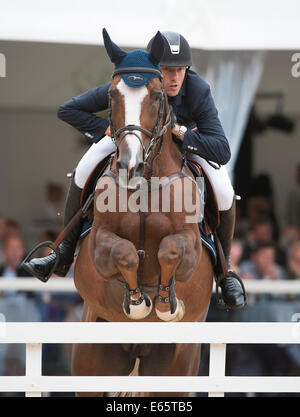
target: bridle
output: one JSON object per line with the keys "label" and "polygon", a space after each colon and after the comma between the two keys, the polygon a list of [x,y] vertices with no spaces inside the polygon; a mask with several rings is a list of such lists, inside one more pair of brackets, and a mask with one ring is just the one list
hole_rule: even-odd
{"label": "bridle", "polygon": [[[159,130],[160,124],[161,126],[164,111],[165,93],[163,88],[162,88],[159,105],[158,116],[157,121],[154,127],[153,132],[139,125],[126,125],[116,130],[115,131],[111,116],[112,111],[111,104],[111,98],[109,95],[108,112],[108,118],[110,126],[111,138],[115,145],[117,150],[124,139],[128,134],[132,134],[136,136],[142,146],[143,152],[143,163],[149,167],[152,168],[152,164],[149,166],[149,160],[153,153],[159,141],[160,141],[160,147],[158,153],[159,154],[161,150],[163,142],[163,137],[167,129],[171,122],[171,116],[169,111],[164,121],[162,128]],[[116,75],[127,73],[153,73],[158,76],[162,83],[162,75],[160,71],[152,68],[134,67],[132,68],[125,68],[117,69],[112,73],[112,78]],[[146,149],[140,136],[134,131],[139,131],[150,138],[150,144]],[[117,140],[122,132],[125,132],[120,141]]]}

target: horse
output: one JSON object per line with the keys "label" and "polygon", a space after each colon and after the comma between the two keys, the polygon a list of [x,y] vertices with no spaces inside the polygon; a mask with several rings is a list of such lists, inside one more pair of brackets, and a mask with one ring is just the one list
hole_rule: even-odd
{"label": "horse", "polygon": [[[117,322],[141,321],[145,322],[170,321],[205,321],[211,297],[213,280],[213,266],[209,253],[202,244],[198,222],[186,222],[187,213],[183,207],[181,211],[174,209],[174,204],[184,200],[185,187],[196,203],[195,211],[198,216],[200,208],[199,189],[190,170],[172,137],[170,111],[160,72],[155,69],[130,67],[126,69],[115,69],[109,91],[109,114],[112,138],[117,148],[104,175],[98,179],[94,200],[94,216],[91,232],[82,241],[75,265],[74,278],[75,285],[84,302],[82,322],[106,321]],[[164,344],[101,344],[74,344],[72,355],[72,374],[76,376],[128,376],[134,368],[140,376],[197,376],[200,363],[200,344]],[[121,76],[129,71],[139,77],[142,71],[156,75],[145,85],[137,88],[129,87]],[[117,64],[126,56],[126,52],[113,43],[105,30],[103,32],[105,47],[112,62]],[[147,57],[157,66],[163,54],[163,36],[158,32]],[[146,210],[141,210],[141,203],[138,210],[122,210],[119,204],[141,201],[147,195]],[[117,210],[100,210],[101,202],[107,201],[114,191]],[[161,200],[166,189],[170,199],[170,210],[163,211]],[[158,196],[160,201],[153,210],[149,202],[154,195]],[[78,396],[102,396],[104,393],[77,393]],[[160,185],[150,182],[154,178],[163,180]],[[156,392],[150,396],[164,396],[169,394]],[[172,393],[172,396],[185,396],[189,393]],[[136,197],[137,189],[144,191]],[[150,393],[140,393],[146,397]]]}

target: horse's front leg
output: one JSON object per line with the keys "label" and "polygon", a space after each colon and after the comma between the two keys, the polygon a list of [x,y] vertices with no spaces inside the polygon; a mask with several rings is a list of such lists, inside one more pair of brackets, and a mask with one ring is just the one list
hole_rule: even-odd
{"label": "horse's front leg", "polygon": [[161,267],[161,272],[158,290],[158,294],[155,300],[155,310],[158,317],[164,321],[179,321],[184,317],[185,309],[183,301],[177,299],[175,291],[175,272],[177,281],[185,281],[189,279],[195,270],[199,260],[200,252],[195,237],[192,233],[190,234],[179,234],[169,235],[162,239],[158,253],[158,260]]}
{"label": "horse's front leg", "polygon": [[139,258],[135,247],[133,243],[126,239],[121,238],[115,234],[111,232],[98,229],[94,241],[90,248],[90,254],[98,274],[107,280],[119,273],[124,277],[126,290],[123,305],[123,310],[126,316],[133,320],[139,320],[144,318],[150,314],[152,309],[152,304],[151,300],[147,294],[143,292],[138,283],[137,273],[139,262]]}

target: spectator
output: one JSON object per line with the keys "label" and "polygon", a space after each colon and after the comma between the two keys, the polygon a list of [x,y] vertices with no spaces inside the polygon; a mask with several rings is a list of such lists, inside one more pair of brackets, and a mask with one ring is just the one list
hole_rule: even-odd
{"label": "spectator", "polygon": [[252,201],[255,201],[255,197],[257,198],[256,201],[265,202],[265,208],[261,211],[261,215],[265,218],[269,219],[272,225],[274,236],[277,240],[278,234],[278,224],[274,208],[275,207],[274,198],[274,193],[272,183],[270,176],[266,173],[260,173],[252,179],[250,186],[250,194],[252,198]]}
{"label": "spectator", "polygon": [[231,258],[231,265],[235,271],[239,271],[236,273],[240,274],[240,270],[239,266],[243,251],[243,246],[240,240],[236,239],[234,239],[232,243],[230,258]]}
{"label": "spectator", "polygon": [[257,279],[271,279],[273,280],[284,279],[285,277],[284,269],[275,263],[275,246],[271,243],[258,243],[253,249],[251,254],[251,258],[249,261],[245,261],[241,263],[240,268],[241,273],[244,278]]}
{"label": "spectator", "polygon": [[63,220],[61,215],[64,211],[65,192],[63,187],[60,183],[48,182],[45,188],[46,198],[39,208],[36,218],[35,223],[38,227],[44,229],[42,230],[49,229],[57,232],[61,229]]}
{"label": "spectator", "polygon": [[300,240],[300,229],[295,225],[286,225],[281,229],[278,248],[277,261],[281,266],[287,267],[287,254],[289,250],[290,247],[299,240]]}
{"label": "spectator", "polygon": [[[21,276],[30,276],[24,269],[20,267],[20,263],[21,263],[25,255],[25,250],[24,245],[22,239],[18,236],[10,236],[6,238],[4,245],[4,251],[5,261],[0,267],[0,276],[4,279],[9,279]],[[5,292],[5,296],[13,295],[17,292],[13,291]]]}
{"label": "spectator", "polygon": [[5,259],[3,250],[4,242],[6,234],[6,221],[4,217],[0,214],[0,266],[4,261]]}
{"label": "spectator", "polygon": [[286,205],[286,224],[295,225],[299,228],[300,228],[300,165],[299,163],[296,169],[295,182],[294,188],[293,186],[290,190],[289,189]]}
{"label": "spectator", "polygon": [[247,260],[249,259],[253,249],[259,244],[269,243],[269,242],[273,241],[272,225],[271,225],[270,221],[266,220],[262,220],[253,224],[250,230],[247,235],[247,239],[243,251],[242,260]]}
{"label": "spectator", "polygon": [[[26,294],[12,290],[0,293],[0,311],[6,317],[6,321],[40,321],[40,315],[37,306],[32,294]],[[20,276],[28,276],[28,274],[19,266],[25,255],[25,250],[23,242],[20,236],[12,234],[4,240],[4,249],[5,261],[0,268],[0,273],[1,279],[13,279]],[[24,374],[25,361],[24,346],[19,344],[9,346],[5,345],[0,346],[0,374],[11,375],[20,375]]]}
{"label": "spectator", "polygon": [[295,242],[290,248],[288,252],[287,263],[287,274],[286,278],[289,279],[300,279],[300,240],[296,242]]}
{"label": "spectator", "polygon": [[21,236],[21,229],[20,224],[16,221],[12,219],[7,219],[6,222],[6,233],[5,238],[7,239],[11,237],[17,237]]}
{"label": "spectator", "polygon": [[254,224],[265,220],[269,220],[269,216],[270,210],[271,208],[270,203],[266,197],[262,196],[254,196],[250,197],[247,203],[247,215],[249,219],[250,223],[250,226]]}
{"label": "spectator", "polygon": [[5,263],[1,265],[0,270],[0,275],[3,277],[10,277],[25,276],[29,276],[25,272],[20,266],[20,264],[23,259],[25,255],[25,249],[23,241],[20,236],[10,236],[5,240],[4,247]]}

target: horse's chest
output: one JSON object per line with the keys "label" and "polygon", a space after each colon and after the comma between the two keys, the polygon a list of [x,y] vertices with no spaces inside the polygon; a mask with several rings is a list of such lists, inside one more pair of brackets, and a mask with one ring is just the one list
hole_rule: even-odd
{"label": "horse's chest", "polygon": [[[161,213],[146,213],[144,218],[141,219],[139,213],[128,213],[120,220],[117,234],[124,238],[134,241],[138,241],[141,229],[143,227],[144,227],[144,235],[146,240],[150,239],[158,242],[165,236],[171,233],[174,233],[174,227],[171,221],[168,217]],[[144,221],[144,226],[140,223]]]}

